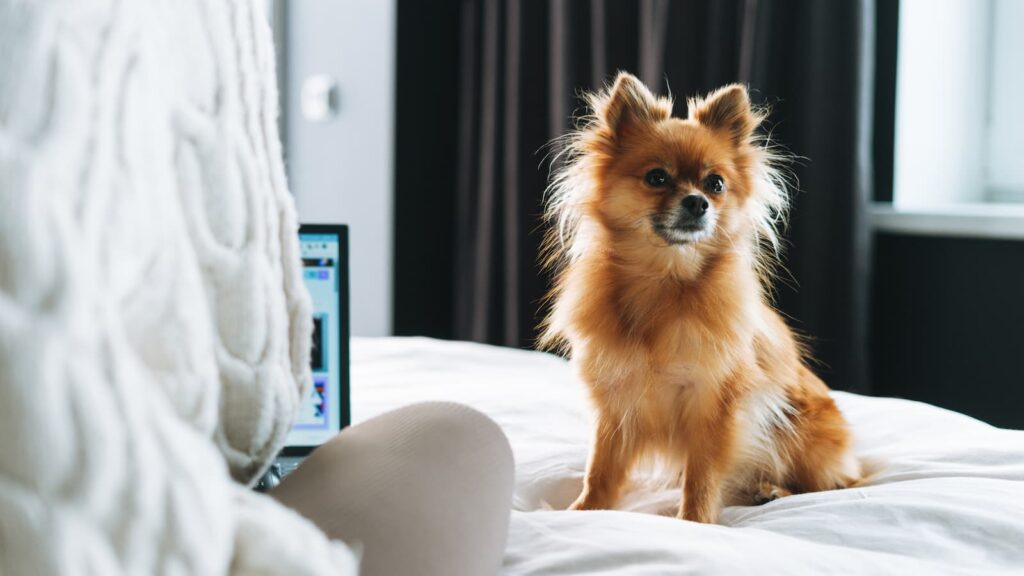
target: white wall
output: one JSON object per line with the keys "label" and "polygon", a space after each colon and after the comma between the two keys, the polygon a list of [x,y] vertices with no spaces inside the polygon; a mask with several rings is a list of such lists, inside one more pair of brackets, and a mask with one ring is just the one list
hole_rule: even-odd
{"label": "white wall", "polygon": [[989,33],[991,21],[991,2],[987,0],[902,0],[900,5],[897,77],[896,132],[894,182],[894,204],[901,209],[982,200],[985,193],[984,157],[986,148],[985,120],[989,91]]}
{"label": "white wall", "polygon": [[[392,333],[393,162],[396,0],[291,0],[287,2],[286,158],[291,187],[296,198],[300,221],[307,223],[347,223],[350,228],[351,327],[353,335],[378,336]],[[311,122],[303,118],[300,108],[300,95],[303,79],[325,73],[338,81],[338,115],[324,122]]]}

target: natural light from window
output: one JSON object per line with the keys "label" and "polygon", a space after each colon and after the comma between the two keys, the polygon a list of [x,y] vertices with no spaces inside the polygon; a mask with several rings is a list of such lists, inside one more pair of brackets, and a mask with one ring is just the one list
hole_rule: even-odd
{"label": "natural light from window", "polygon": [[1001,212],[1024,215],[1024,108],[1020,102],[1024,89],[1024,0],[902,0],[900,5],[897,86],[895,161],[893,194],[895,211],[940,210],[957,214]]}

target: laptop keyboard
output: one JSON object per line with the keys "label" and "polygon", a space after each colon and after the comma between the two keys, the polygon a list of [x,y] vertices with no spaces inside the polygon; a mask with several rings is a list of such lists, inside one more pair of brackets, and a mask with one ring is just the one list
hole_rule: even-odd
{"label": "laptop keyboard", "polygon": [[253,489],[258,492],[265,492],[277,486],[281,481],[295,470],[302,463],[302,458],[292,457],[282,457],[272,464],[255,485]]}
{"label": "laptop keyboard", "polygon": [[296,469],[303,460],[301,458],[289,457],[283,457],[278,459],[275,465],[280,466],[280,478],[283,478],[287,476]]}

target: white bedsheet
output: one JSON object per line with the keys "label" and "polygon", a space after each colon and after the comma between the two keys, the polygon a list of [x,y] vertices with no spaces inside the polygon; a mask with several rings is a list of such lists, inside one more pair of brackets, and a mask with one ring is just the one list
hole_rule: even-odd
{"label": "white bedsheet", "polygon": [[564,360],[545,354],[465,343],[416,338],[354,339],[353,344],[353,422],[358,422],[407,403],[430,400],[458,401],[476,407],[499,422],[509,437],[516,457],[516,497],[503,573],[508,575],[643,574],[1024,574],[1024,432],[998,429],[963,415],[916,402],[835,393],[835,398],[853,426],[859,455],[880,465],[868,487],[792,496],[758,507],[727,507],[719,525],[701,525],[655,514],[678,503],[679,491],[634,489],[618,511],[574,512],[562,511],[579,493],[588,446],[590,416],[583,389]]}

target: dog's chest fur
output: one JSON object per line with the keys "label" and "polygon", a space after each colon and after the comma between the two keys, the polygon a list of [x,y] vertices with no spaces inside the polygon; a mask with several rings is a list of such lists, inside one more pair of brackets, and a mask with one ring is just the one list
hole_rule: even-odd
{"label": "dog's chest fur", "polygon": [[755,363],[753,341],[759,325],[760,303],[734,283],[718,282],[713,277],[704,282],[687,285],[665,281],[623,282],[590,300],[575,320],[574,357],[581,360],[590,380],[612,388],[656,385],[676,393],[681,389],[707,386],[727,380],[738,367]]}
{"label": "dog's chest fur", "polygon": [[674,436],[681,434],[692,414],[705,411],[724,394],[735,398],[746,394],[743,388],[761,379],[754,340],[762,328],[763,305],[755,278],[734,266],[709,271],[697,282],[673,282],[660,279],[617,277],[606,289],[577,294],[584,297],[570,308],[576,312],[571,324],[573,358],[600,409],[608,416],[618,419],[639,433],[674,444]]}

